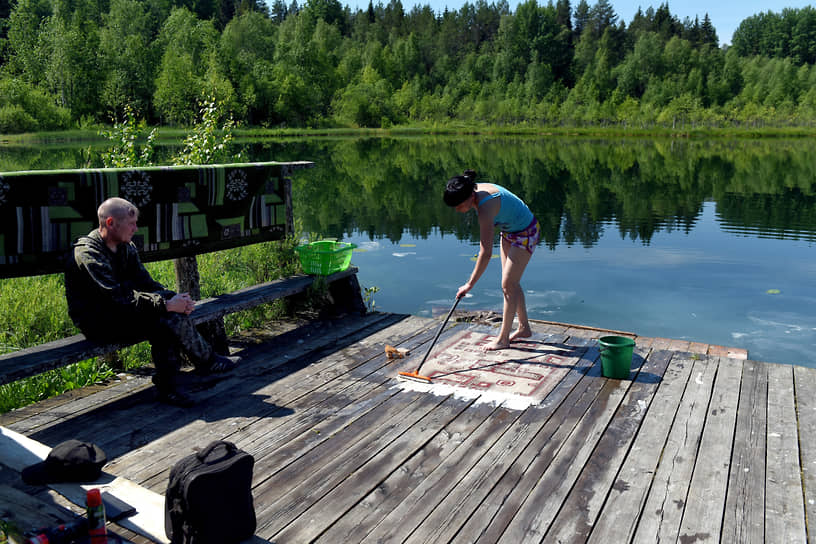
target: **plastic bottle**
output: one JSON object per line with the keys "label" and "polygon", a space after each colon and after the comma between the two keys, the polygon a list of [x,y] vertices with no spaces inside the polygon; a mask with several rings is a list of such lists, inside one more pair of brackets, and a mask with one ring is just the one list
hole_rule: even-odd
{"label": "plastic bottle", "polygon": [[105,510],[101,498],[100,490],[96,488],[88,490],[86,499],[88,523],[88,532],[90,544],[107,544],[106,521]]}

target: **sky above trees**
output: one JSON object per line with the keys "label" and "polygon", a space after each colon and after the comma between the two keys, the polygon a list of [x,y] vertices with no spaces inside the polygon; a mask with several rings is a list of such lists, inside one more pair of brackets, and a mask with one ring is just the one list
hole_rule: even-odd
{"label": "sky above trees", "polygon": [[[668,3],[671,13],[683,21],[687,16],[692,22],[696,16],[702,21],[707,12],[722,45],[730,44],[732,35],[743,19],[764,12],[770,11],[779,13],[785,8],[801,8],[815,3],[808,0],[676,0]],[[639,8],[645,12],[650,6],[656,10],[663,2],[646,0],[611,0],[619,21],[623,20],[628,26]],[[403,6],[407,12],[415,5],[430,5],[436,12],[442,12],[446,7],[451,10],[459,10],[466,0],[403,0]],[[346,0],[342,2],[353,10],[367,8],[369,0]],[[511,10],[514,12],[520,0],[507,0]],[[573,10],[580,0],[571,0]],[[539,5],[546,5],[549,0],[539,0]],[[594,4],[594,0],[587,0],[590,5]],[[467,0],[473,5],[476,0]],[[383,0],[382,4],[387,4],[388,0]],[[489,4],[495,0],[488,0]]]}

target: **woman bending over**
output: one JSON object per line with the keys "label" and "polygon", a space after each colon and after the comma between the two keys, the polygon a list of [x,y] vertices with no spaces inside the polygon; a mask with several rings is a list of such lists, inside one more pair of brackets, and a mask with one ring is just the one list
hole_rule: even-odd
{"label": "woman bending over", "polygon": [[[461,298],[472,289],[487,268],[492,252],[494,228],[500,228],[503,304],[503,321],[498,337],[482,349],[486,351],[508,348],[513,340],[532,336],[527,313],[524,294],[520,282],[524,271],[540,238],[540,225],[534,215],[521,199],[503,187],[492,183],[476,183],[476,172],[468,169],[461,175],[452,177],[447,183],[444,195],[445,203],[463,214],[475,208],[480,228],[480,247],[476,263],[468,281],[458,289],[457,298]],[[518,317],[518,328],[511,333],[515,315]]]}

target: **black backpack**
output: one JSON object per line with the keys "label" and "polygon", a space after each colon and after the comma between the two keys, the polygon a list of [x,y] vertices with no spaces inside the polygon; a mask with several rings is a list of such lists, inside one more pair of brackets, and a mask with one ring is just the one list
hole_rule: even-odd
{"label": "black backpack", "polygon": [[172,544],[230,544],[240,542],[253,536],[256,526],[256,520],[251,487],[254,458],[245,451],[240,450],[231,442],[219,440],[211,443],[202,451],[181,459],[172,467],[165,497],[165,531]]}

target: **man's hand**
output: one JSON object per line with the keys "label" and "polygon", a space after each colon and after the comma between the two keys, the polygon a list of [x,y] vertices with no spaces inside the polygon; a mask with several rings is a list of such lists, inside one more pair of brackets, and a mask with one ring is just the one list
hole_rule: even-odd
{"label": "man's hand", "polygon": [[194,310],[194,302],[191,298],[188,293],[181,293],[175,295],[164,303],[168,312],[183,313],[189,315]]}

